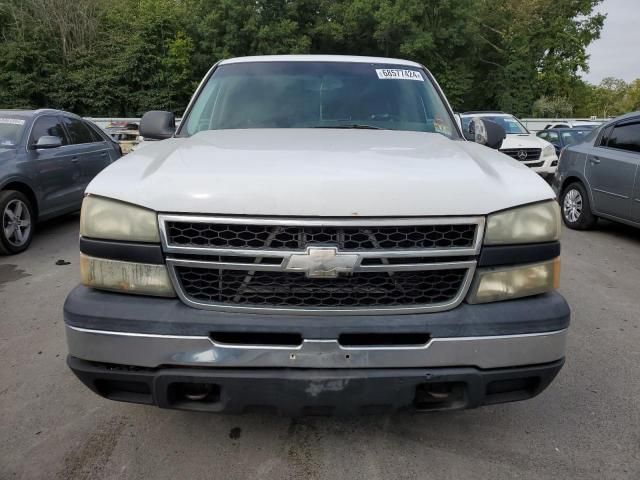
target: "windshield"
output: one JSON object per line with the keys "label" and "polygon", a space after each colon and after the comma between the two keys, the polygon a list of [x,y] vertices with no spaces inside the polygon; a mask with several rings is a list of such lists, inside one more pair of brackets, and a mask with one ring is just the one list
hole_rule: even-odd
{"label": "windshield", "polygon": [[581,142],[592,130],[591,126],[586,128],[582,127],[581,126],[582,130],[569,130],[560,132],[563,142],[564,146],[569,146]]}
{"label": "windshield", "polygon": [[337,62],[252,62],[222,65],[217,68],[199,95],[180,131],[181,135],[192,135],[203,130],[265,128],[374,128],[439,133],[451,138],[459,138],[448,110],[430,80],[421,69],[408,66]]}
{"label": "windshield", "polygon": [[[480,118],[488,120],[498,124],[504,128],[507,134],[529,134],[528,130],[513,116],[500,115],[500,116],[481,115]],[[468,131],[469,122],[475,117],[473,115],[462,117],[463,130]]]}
{"label": "windshield", "polygon": [[26,120],[24,117],[2,115],[0,112],[0,147],[15,147],[18,143],[20,141]]}

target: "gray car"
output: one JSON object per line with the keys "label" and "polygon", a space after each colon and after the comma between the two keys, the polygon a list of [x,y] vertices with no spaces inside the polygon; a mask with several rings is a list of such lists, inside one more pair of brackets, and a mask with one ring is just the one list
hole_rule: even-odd
{"label": "gray car", "polygon": [[553,186],[559,198],[564,222],[568,227],[575,229],[585,229],[592,228],[600,217],[640,227],[640,112],[635,112],[617,118],[595,129],[580,142],[563,149]]}
{"label": "gray car", "polygon": [[36,221],[45,220],[80,209],[85,188],[95,175],[122,155],[119,146],[95,125],[73,114],[57,110],[43,109],[34,111],[24,110],[0,110],[0,213],[2,221],[0,232],[0,254],[16,254],[27,249],[33,237]]}

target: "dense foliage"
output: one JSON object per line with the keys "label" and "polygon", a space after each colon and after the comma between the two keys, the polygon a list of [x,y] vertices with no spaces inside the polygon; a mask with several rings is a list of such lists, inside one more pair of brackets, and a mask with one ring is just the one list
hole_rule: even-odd
{"label": "dense foliage", "polygon": [[578,71],[587,69],[586,47],[599,35],[605,17],[592,11],[600,0],[185,0],[0,0],[0,107],[59,107],[85,115],[137,116],[149,109],[183,110],[199,80],[216,60],[233,56],[276,53],[325,53],[392,56],[417,60],[433,71],[455,109],[503,109],[523,116],[532,113],[535,100],[564,99],[575,113],[600,115],[601,104],[585,105],[581,94],[592,89],[578,78]]}

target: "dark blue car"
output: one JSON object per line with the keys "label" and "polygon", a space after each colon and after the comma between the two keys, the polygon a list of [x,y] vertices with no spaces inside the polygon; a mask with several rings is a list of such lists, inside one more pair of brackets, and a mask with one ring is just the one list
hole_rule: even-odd
{"label": "dark blue car", "polygon": [[57,110],[44,109],[35,111],[21,110],[0,110],[0,213],[2,221],[0,232],[0,254],[15,254],[25,250],[32,240],[36,222],[75,211],[80,208],[85,188],[95,175],[122,155],[119,146],[95,125],[73,114]]}
{"label": "dark blue car", "polygon": [[574,144],[579,143],[593,130],[593,127],[576,127],[574,128],[555,128],[543,130],[537,133],[537,136],[551,143],[555,148],[558,158],[564,148]]}

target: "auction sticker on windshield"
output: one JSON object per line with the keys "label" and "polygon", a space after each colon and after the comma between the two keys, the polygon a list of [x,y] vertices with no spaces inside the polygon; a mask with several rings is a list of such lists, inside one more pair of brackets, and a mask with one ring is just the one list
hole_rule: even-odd
{"label": "auction sticker on windshield", "polygon": [[405,69],[375,69],[379,79],[398,79],[420,81],[425,81],[421,74],[417,71]]}
{"label": "auction sticker on windshield", "polygon": [[23,125],[25,124],[25,120],[21,119],[9,118],[1,118],[0,116],[0,123],[4,124]]}

